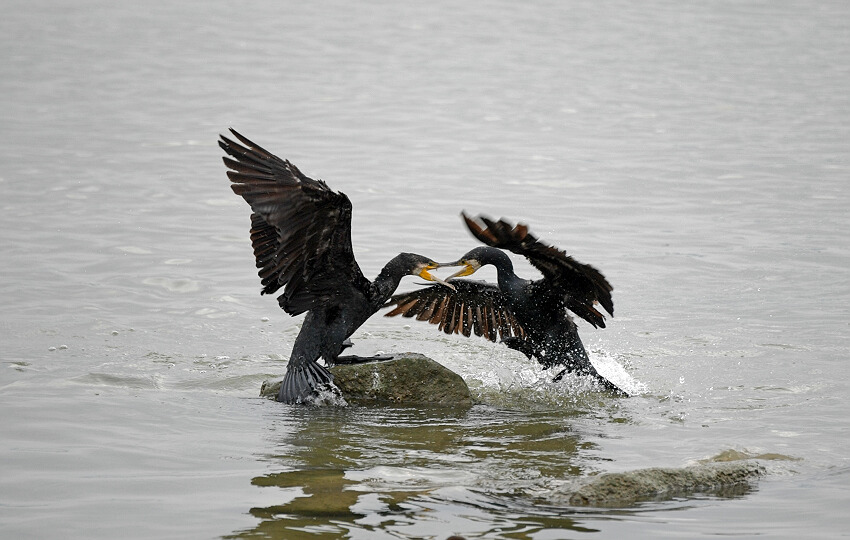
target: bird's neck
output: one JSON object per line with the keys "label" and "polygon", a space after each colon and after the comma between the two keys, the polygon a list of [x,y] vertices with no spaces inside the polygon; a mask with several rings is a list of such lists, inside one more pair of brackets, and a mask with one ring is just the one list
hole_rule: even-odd
{"label": "bird's neck", "polygon": [[370,303],[378,308],[382,306],[389,299],[399,286],[401,279],[408,273],[401,269],[397,263],[398,256],[388,262],[383,268],[379,274],[371,284],[371,292]]}
{"label": "bird's neck", "polygon": [[499,288],[503,290],[510,290],[522,286],[525,280],[519,277],[515,274],[511,260],[502,250],[494,250],[488,259],[487,264],[493,265],[497,271],[497,277]]}

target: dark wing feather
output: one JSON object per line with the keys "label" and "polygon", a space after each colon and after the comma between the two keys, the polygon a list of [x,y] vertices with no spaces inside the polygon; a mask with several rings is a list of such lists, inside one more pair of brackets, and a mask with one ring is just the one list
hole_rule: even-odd
{"label": "dark wing feather", "polygon": [[448,334],[456,333],[468,336],[475,334],[496,342],[499,336],[503,339],[513,337],[524,339],[526,334],[514,315],[498,287],[484,282],[458,279],[450,281],[455,286],[454,290],[439,284],[392,296],[385,306],[396,306],[384,316],[401,316],[423,320],[439,325],[439,329]]}
{"label": "dark wing feather", "polygon": [[350,287],[364,291],[369,284],[355,260],[351,243],[351,203],[343,193],[334,192],[322,181],[309,178],[288,161],[274,155],[231,129],[238,143],[222,135],[218,145],[231,157],[223,157],[233,191],[244,198],[253,209],[251,238],[262,287],[262,294],[271,294],[285,287],[278,300],[282,308],[291,315],[299,314],[351,294]]}
{"label": "dark wing feather", "polygon": [[462,213],[462,217],[473,236],[486,245],[507,250],[526,257],[533,266],[540,270],[549,286],[564,295],[567,308],[596,327],[605,327],[604,316],[596,307],[597,302],[613,317],[614,310],[611,294],[613,288],[603,275],[592,266],[578,262],[563,251],[540,241],[528,231],[528,227],[523,224],[514,225],[503,219],[495,221],[481,214],[473,219]]}

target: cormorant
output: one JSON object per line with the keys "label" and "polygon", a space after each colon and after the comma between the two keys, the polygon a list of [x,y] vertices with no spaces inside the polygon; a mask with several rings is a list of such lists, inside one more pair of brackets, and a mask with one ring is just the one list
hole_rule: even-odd
{"label": "cormorant", "polygon": [[[597,308],[598,303],[613,317],[612,287],[600,272],[591,266],[577,261],[558,248],[547,245],[528,232],[528,226],[521,224],[516,226],[503,219],[497,222],[483,215],[473,219],[462,213],[462,217],[472,234],[486,246],[473,249],[455,262],[439,266],[465,266],[447,280],[455,289],[436,285],[393,296],[387,305],[396,307],[385,316],[401,315],[431,322],[448,334],[455,333],[484,336],[495,342],[498,334],[507,346],[535,359],[545,367],[565,366],[552,381],[559,381],[566,372],[592,376],[605,388],[619,395],[629,395],[600,375],[590,362],[568,309],[596,327],[605,327],[604,316]],[[543,274],[543,278],[535,281],[520,278],[514,272],[511,260],[503,249],[523,256]],[[452,279],[469,275],[488,264],[496,267],[498,285],[477,281]]]}
{"label": "cormorant", "polygon": [[300,331],[296,338],[277,400],[288,403],[306,402],[324,390],[339,394],[330,372],[315,361],[321,356],[328,364],[366,361],[370,358],[338,356],[350,343],[349,336],[383,305],[396,289],[404,275],[417,275],[429,281],[442,281],[428,273],[438,264],[422,255],[402,253],[390,260],[372,283],[363,274],[354,257],[351,241],[351,202],[344,193],[332,191],[324,181],[311,179],[289,162],[272,154],[231,129],[240,144],[222,135],[218,145],[233,159],[223,156],[232,190],[251,206],[251,238],[262,287],[261,294],[270,294],[284,288],[278,299],[280,307],[292,316],[307,312]]}

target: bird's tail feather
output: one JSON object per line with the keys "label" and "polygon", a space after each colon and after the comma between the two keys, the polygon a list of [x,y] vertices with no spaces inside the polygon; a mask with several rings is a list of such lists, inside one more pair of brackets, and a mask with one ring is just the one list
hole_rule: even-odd
{"label": "bird's tail feather", "polygon": [[338,388],[333,383],[333,376],[326,368],[312,361],[295,366],[289,365],[278,394],[277,400],[284,403],[295,404],[315,404],[326,403],[341,404],[345,403]]}

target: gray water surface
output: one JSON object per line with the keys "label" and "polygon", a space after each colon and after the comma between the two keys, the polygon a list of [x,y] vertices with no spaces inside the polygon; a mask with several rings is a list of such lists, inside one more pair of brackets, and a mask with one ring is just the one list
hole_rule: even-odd
{"label": "gray water surface", "polygon": [[[0,24],[0,344],[0,536],[7,538],[447,538],[690,538],[694,537],[835,538],[850,529],[848,488],[850,228],[848,204],[850,161],[850,5],[843,2],[548,2],[404,3],[51,2],[7,2]],[[639,396],[620,400],[597,393],[577,378],[555,385],[539,366],[497,344],[439,333],[428,324],[376,316],[354,335],[355,353],[418,351],[463,375],[480,403],[469,410],[289,407],[257,397],[262,380],[281,376],[300,325],[260,293],[248,235],[249,209],[229,188],[216,138],[231,126],[349,196],[354,205],[353,240],[357,260],[370,278],[399,251],[416,251],[438,260],[454,259],[476,245],[458,218],[461,209],[526,222],[537,236],[601,270],[614,286],[615,316],[603,331],[580,322],[580,332],[598,369]],[[564,483],[598,473],[693,464],[731,451],[763,458],[768,475],[742,492],[704,494],[608,510],[569,507],[551,497]],[[515,258],[519,273],[534,277],[531,266]]]}

